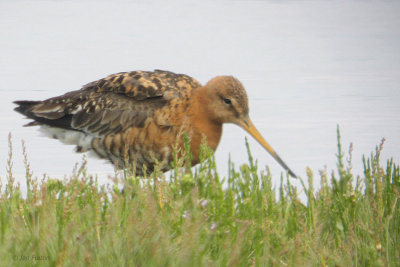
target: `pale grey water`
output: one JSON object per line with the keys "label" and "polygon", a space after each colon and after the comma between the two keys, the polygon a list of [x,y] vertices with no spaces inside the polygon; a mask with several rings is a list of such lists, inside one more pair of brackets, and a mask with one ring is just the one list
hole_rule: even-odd
{"label": "pale grey water", "polygon": [[[354,142],[353,163],[356,174],[362,172],[361,155],[370,153],[382,138],[387,138],[382,158],[392,157],[400,163],[400,3],[396,1],[150,1],[3,1],[0,4],[0,176],[3,184],[6,176],[7,136],[10,131],[13,135],[14,151],[14,172],[21,183],[24,176],[20,139],[26,140],[31,167],[37,177],[45,173],[53,177],[62,177],[71,173],[75,162],[81,161],[82,155],[74,154],[71,147],[40,136],[35,128],[22,128],[26,120],[13,111],[12,101],[19,99],[43,99],[78,89],[86,83],[119,71],[164,69],[191,75],[204,83],[215,75],[228,74],[236,76],[244,83],[250,97],[250,114],[255,125],[291,168],[304,178],[307,165],[316,171],[327,166],[328,171],[336,168],[336,125],[340,123],[345,150],[350,142]],[[247,161],[244,143],[245,132],[237,126],[227,125],[216,156],[222,175],[226,173],[229,152],[236,165]],[[255,142],[250,139],[251,148],[261,167],[269,165],[277,181],[283,169]],[[103,161],[89,158],[88,172],[101,175],[103,182],[108,174],[113,174],[113,168]]]}

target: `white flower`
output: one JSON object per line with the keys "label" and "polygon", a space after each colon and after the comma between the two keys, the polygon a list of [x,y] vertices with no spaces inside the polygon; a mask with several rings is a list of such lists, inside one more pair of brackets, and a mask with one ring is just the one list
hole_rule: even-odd
{"label": "white flower", "polygon": [[184,212],[182,215],[183,218],[185,219],[189,217],[190,213],[191,212],[188,212],[187,210],[185,211]]}
{"label": "white flower", "polygon": [[215,229],[217,225],[215,224],[217,223],[212,223],[210,229],[213,230]]}

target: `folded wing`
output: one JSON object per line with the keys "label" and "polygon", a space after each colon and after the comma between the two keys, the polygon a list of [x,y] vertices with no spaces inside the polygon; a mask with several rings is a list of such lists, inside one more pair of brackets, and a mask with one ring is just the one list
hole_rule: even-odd
{"label": "folded wing", "polygon": [[99,137],[117,133],[132,127],[144,127],[146,120],[151,119],[155,111],[161,108],[172,99],[181,97],[183,92],[188,92],[187,88],[194,88],[202,86],[197,81],[186,75],[173,73],[166,71],[156,70],[152,72],[138,71],[113,74],[84,86],[81,90],[69,92],[61,96],[55,97],[42,101],[14,101],[19,106],[14,109],[34,120],[26,126],[42,125],[83,132],[89,135]]}

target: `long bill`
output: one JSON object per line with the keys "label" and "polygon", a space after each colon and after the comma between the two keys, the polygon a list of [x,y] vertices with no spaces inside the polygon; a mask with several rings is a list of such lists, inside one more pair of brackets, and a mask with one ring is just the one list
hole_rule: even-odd
{"label": "long bill", "polygon": [[289,175],[294,178],[297,178],[297,175],[292,171],[290,169],[274,150],[265,140],[255,127],[249,118],[247,118],[242,121],[241,120],[238,124],[256,139],[272,156],[286,171],[288,171]]}

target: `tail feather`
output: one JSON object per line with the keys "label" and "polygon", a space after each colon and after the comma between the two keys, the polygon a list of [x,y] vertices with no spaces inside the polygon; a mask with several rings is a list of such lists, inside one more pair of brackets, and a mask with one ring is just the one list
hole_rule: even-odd
{"label": "tail feather", "polygon": [[14,101],[13,103],[18,105],[14,110],[26,116],[31,118],[32,117],[31,113],[32,107],[41,102],[39,101],[35,101],[24,100],[20,101]]}
{"label": "tail feather", "polygon": [[40,131],[46,136],[60,140],[63,144],[76,145],[76,152],[85,152],[91,150],[91,142],[94,137],[82,131],[72,128],[71,126],[72,114],[65,114],[62,116],[54,116],[51,119],[51,112],[44,114],[48,117],[43,117],[41,111],[37,112],[38,109],[42,108],[41,105],[46,104],[42,101],[14,101],[14,103],[18,105],[14,110],[24,115],[33,120],[23,126],[40,126]]}
{"label": "tail feather", "polygon": [[63,113],[58,113],[52,117],[52,113],[37,113],[36,111],[37,107],[41,105],[44,101],[35,101],[24,100],[20,101],[12,102],[18,105],[14,110],[20,113],[33,120],[33,121],[23,126],[31,126],[44,125],[61,128],[71,130],[75,130],[71,126],[72,115]]}

